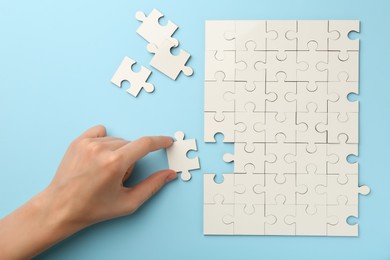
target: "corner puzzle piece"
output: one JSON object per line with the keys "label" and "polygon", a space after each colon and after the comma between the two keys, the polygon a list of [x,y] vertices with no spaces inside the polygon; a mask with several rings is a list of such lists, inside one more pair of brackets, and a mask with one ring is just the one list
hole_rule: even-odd
{"label": "corner puzzle piece", "polygon": [[197,151],[196,139],[184,140],[184,133],[180,131],[175,133],[175,137],[176,141],[174,142],[172,146],[166,149],[167,153],[169,168],[177,172],[181,172],[181,178],[183,181],[187,181],[191,179],[191,175],[189,170],[200,169],[199,158],[197,157],[190,159],[187,156],[188,151],[192,150]]}
{"label": "corner puzzle piece", "polygon": [[234,211],[234,204],[225,204],[223,196],[218,194],[214,198],[214,203],[204,204],[204,235],[234,235],[233,225],[227,224],[223,221],[224,216],[228,215],[232,215]]}
{"label": "corner puzzle piece", "polygon": [[236,175],[228,173],[230,174],[222,174],[224,179],[222,183],[215,183],[215,174],[204,174],[204,204],[213,204],[215,199],[215,195],[221,195],[224,199],[225,204],[234,204],[234,198],[236,193],[241,193],[245,192],[245,186],[241,185],[236,185],[234,179]]}
{"label": "corner puzzle piece", "polygon": [[140,72],[133,72],[132,67],[136,62],[130,58],[126,56],[122,61],[120,65],[111,80],[111,82],[120,88],[123,81],[128,81],[131,85],[127,92],[135,97],[137,97],[142,88],[149,93],[154,91],[154,85],[146,82],[152,72],[146,68],[142,66]]}
{"label": "corner puzzle piece", "polygon": [[349,56],[347,51],[359,51],[359,39],[352,40],[347,36],[351,32],[360,32],[360,21],[356,20],[329,20],[329,33],[336,32],[338,37],[329,39],[329,51],[340,51],[338,58],[343,61],[347,60]]}
{"label": "corner puzzle piece", "polygon": [[181,49],[179,55],[173,55],[170,50],[175,46],[172,42],[168,40],[164,40],[160,45],[148,44],[147,49],[149,52],[155,54],[150,62],[150,65],[161,72],[169,77],[174,81],[182,71],[186,76],[191,76],[193,73],[193,69],[186,65],[186,64],[190,57],[189,53]]}
{"label": "corner puzzle piece", "polygon": [[161,12],[154,8],[151,13],[147,16],[142,12],[140,11],[136,13],[136,19],[143,23],[139,27],[136,32],[147,41],[152,44],[158,46],[162,45],[165,40],[172,42],[173,46],[178,46],[178,40],[171,37],[174,33],[177,30],[178,26],[170,21],[168,21],[167,25],[163,26],[159,23],[159,19],[165,16]]}

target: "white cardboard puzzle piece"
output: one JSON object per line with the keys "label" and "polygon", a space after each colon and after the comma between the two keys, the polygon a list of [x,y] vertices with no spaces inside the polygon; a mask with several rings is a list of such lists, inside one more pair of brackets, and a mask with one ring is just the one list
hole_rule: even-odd
{"label": "white cardboard puzzle piece", "polygon": [[191,179],[191,175],[190,170],[200,169],[199,158],[197,157],[189,159],[187,156],[188,151],[192,150],[197,151],[196,139],[192,139],[184,140],[184,133],[180,131],[175,133],[175,137],[176,141],[174,142],[172,146],[166,149],[169,167],[171,169],[177,172],[181,172],[181,179],[184,181],[188,181]]}
{"label": "white cardboard puzzle piece", "polygon": [[144,12],[138,11],[136,14],[136,19],[143,23],[139,27],[136,32],[147,41],[151,44],[158,46],[162,45],[165,40],[172,42],[175,47],[178,46],[178,40],[171,37],[178,28],[177,25],[170,21],[164,26],[159,23],[159,19],[165,16],[161,12],[154,8],[147,17]]}
{"label": "white cardboard puzzle piece", "polygon": [[349,95],[359,93],[359,39],[351,40],[348,35],[352,31],[359,32],[361,22],[353,20],[339,21],[334,20],[276,21],[250,20],[246,21],[206,21],[204,132],[204,142],[215,142],[214,135],[222,132],[225,142],[234,144],[234,154],[224,154],[223,161],[234,163],[234,173],[225,174],[223,183],[215,183],[213,174],[204,174],[204,235],[257,235],[358,236],[358,224],[352,225],[347,222],[348,216],[358,217],[359,195],[368,195],[370,188],[359,184],[358,162],[350,163],[347,157],[351,155],[358,156],[359,101],[352,101]]}
{"label": "white cardboard puzzle piece", "polygon": [[171,41],[166,39],[162,43],[158,45],[152,44],[148,44],[147,49],[149,52],[155,54],[150,62],[150,65],[164,74],[173,80],[176,80],[181,71],[187,76],[191,76],[193,73],[193,69],[186,65],[186,64],[190,57],[189,53],[181,49],[179,54],[175,55],[171,53],[171,49],[175,46]]}
{"label": "white cardboard puzzle piece", "polygon": [[153,84],[147,82],[147,80],[151,74],[150,70],[142,66],[140,72],[133,72],[132,67],[136,62],[130,58],[126,56],[122,61],[120,65],[111,80],[112,83],[121,88],[121,83],[124,81],[128,81],[131,85],[127,92],[135,97],[137,97],[142,88],[149,93],[154,91],[154,87]]}

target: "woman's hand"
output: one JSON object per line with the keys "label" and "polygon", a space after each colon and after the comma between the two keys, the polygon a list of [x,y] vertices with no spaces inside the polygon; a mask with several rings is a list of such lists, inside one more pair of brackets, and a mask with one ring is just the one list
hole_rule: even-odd
{"label": "woman's hand", "polygon": [[177,174],[171,170],[163,170],[155,173],[134,187],[128,188],[123,186],[123,182],[130,176],[135,163],[150,152],[171,146],[173,142],[172,138],[160,136],[152,137],[143,137],[132,142],[121,139],[106,136],[106,129],[102,126],[97,126],[88,130],[73,142],[69,147],[62,161],[52,182],[46,189],[20,208],[0,221],[0,251],[6,259],[20,259],[29,258],[70,235],[88,226],[98,222],[132,213],[166,184],[176,178]]}

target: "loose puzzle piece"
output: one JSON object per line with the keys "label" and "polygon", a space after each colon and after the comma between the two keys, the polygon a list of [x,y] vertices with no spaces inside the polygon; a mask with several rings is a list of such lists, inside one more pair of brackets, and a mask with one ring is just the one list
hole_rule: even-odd
{"label": "loose puzzle piece", "polygon": [[112,83],[121,88],[122,81],[128,81],[131,85],[127,92],[135,97],[137,97],[142,88],[149,93],[154,91],[154,87],[153,84],[146,82],[152,72],[146,68],[142,66],[140,72],[134,72],[131,67],[137,62],[128,57],[124,57],[124,58],[111,80]]}
{"label": "loose puzzle piece", "polygon": [[187,181],[191,179],[190,170],[199,169],[200,167],[199,162],[199,158],[197,157],[190,159],[187,156],[188,151],[192,150],[197,151],[196,139],[184,140],[184,133],[179,131],[175,133],[175,138],[176,140],[172,146],[166,149],[167,153],[169,168],[177,172],[181,172],[181,178],[183,181]]}
{"label": "loose puzzle piece", "polygon": [[154,8],[151,13],[147,16],[142,12],[140,11],[136,13],[136,19],[143,23],[139,27],[136,32],[147,41],[151,44],[156,46],[160,46],[167,40],[172,42],[173,46],[178,46],[178,40],[171,37],[177,29],[179,27],[170,21],[168,21],[167,25],[163,26],[159,23],[159,19],[165,16],[161,12]]}
{"label": "loose puzzle piece", "polygon": [[191,76],[193,73],[193,69],[186,65],[186,64],[190,57],[189,53],[181,49],[179,55],[172,55],[171,50],[175,45],[170,41],[165,39],[160,45],[148,44],[147,49],[150,52],[154,54],[153,58],[150,62],[150,65],[161,72],[169,77],[174,81],[182,71],[186,76]]}
{"label": "loose puzzle piece", "polygon": [[214,182],[214,175],[205,174],[204,212],[205,234],[254,235],[305,235],[328,236],[358,236],[358,226],[346,223],[350,216],[357,217],[359,194],[366,195],[369,191],[368,186],[359,186],[358,175],[358,162],[350,163],[351,156],[358,156],[359,102],[353,100],[353,94],[358,94],[359,78],[359,40],[351,40],[348,34],[352,31],[359,31],[359,21],[206,21],[205,77],[205,108],[204,137],[206,142],[215,142],[214,135],[221,132],[224,136],[224,142],[234,143],[234,154],[224,154],[224,162],[234,162],[234,174],[224,174],[224,182],[218,184]]}

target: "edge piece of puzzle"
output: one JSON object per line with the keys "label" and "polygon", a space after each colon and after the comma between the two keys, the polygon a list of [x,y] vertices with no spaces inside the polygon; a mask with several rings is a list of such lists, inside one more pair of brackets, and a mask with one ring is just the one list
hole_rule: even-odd
{"label": "edge piece of puzzle", "polygon": [[176,141],[172,145],[172,146],[166,149],[168,161],[169,168],[181,174],[181,179],[184,181],[188,181],[191,179],[191,175],[190,170],[200,169],[199,157],[191,158],[187,158],[187,153],[192,150],[193,151],[197,151],[197,146],[196,139],[190,139],[184,140],[185,136],[183,132],[179,131],[175,133],[175,137]]}

